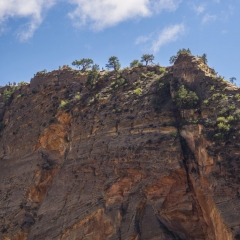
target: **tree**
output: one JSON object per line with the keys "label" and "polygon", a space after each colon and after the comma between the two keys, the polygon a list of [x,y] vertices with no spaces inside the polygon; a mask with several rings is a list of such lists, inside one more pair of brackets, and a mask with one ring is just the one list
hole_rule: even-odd
{"label": "tree", "polygon": [[108,61],[108,64],[106,64],[106,68],[110,69],[114,69],[115,71],[119,70],[121,66],[119,62],[119,59],[115,56],[111,56]]}
{"label": "tree", "polygon": [[141,62],[145,62],[146,64],[145,65],[147,66],[149,62],[153,63],[154,58],[153,54],[143,54],[141,58]]}
{"label": "tree", "polygon": [[100,69],[98,64],[94,64],[92,67],[92,71],[99,71]]}
{"label": "tree", "polygon": [[76,66],[83,72],[84,72],[88,69],[91,68],[92,63],[93,65],[93,60],[88,58],[86,59],[84,58],[80,60],[76,60],[72,62],[73,67],[74,66]]}
{"label": "tree", "polygon": [[208,60],[207,59],[207,55],[204,53],[200,58],[202,59],[205,64],[207,64]]}
{"label": "tree", "polygon": [[184,85],[181,85],[181,86],[177,92],[174,98],[177,106],[181,108],[181,109],[185,109],[192,108],[196,107],[197,104],[199,99],[195,92],[186,90]]}
{"label": "tree", "polygon": [[229,80],[233,85],[234,83],[237,79],[234,77],[231,77]]}
{"label": "tree", "polygon": [[188,49],[183,48],[181,49],[176,53],[178,54],[171,57],[170,58],[169,62],[171,63],[169,64],[174,64],[180,54],[186,54],[191,55],[191,51],[188,47]]}
{"label": "tree", "polygon": [[130,66],[131,68],[139,66],[140,62],[137,60],[133,60],[130,64]]}
{"label": "tree", "polygon": [[97,86],[99,79],[99,65],[95,64],[92,67],[92,71],[89,71],[86,84],[87,88],[91,89],[95,89]]}

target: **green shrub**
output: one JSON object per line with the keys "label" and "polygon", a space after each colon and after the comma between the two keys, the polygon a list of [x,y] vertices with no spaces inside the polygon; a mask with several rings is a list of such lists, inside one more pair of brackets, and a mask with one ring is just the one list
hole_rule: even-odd
{"label": "green shrub", "polygon": [[3,93],[4,100],[7,101],[11,98],[13,93],[14,93],[15,87],[11,87],[6,89],[5,89]]}
{"label": "green shrub", "polygon": [[47,73],[47,70],[45,69],[36,73],[38,75],[42,75]]}
{"label": "green shrub", "polygon": [[235,116],[231,116],[231,115],[227,117],[227,121],[229,122],[233,122],[235,120],[234,117]]}
{"label": "green shrub", "polygon": [[235,114],[235,116],[236,120],[240,120],[240,111],[238,110]]}
{"label": "green shrub", "polygon": [[220,131],[224,131],[225,132],[230,130],[231,126],[230,125],[223,122],[220,122],[217,126]]}
{"label": "green shrub", "polygon": [[145,73],[141,73],[141,77],[144,78],[148,77],[147,76]]}
{"label": "green shrub", "polygon": [[235,110],[236,106],[235,105],[231,105],[227,108],[230,110]]}
{"label": "green shrub", "polygon": [[175,132],[171,133],[171,136],[175,138],[178,136],[178,132]]}
{"label": "green shrub", "polygon": [[225,114],[228,110],[227,108],[223,108],[219,113],[221,114]]}
{"label": "green shrub", "polygon": [[111,88],[113,89],[117,89],[119,87],[124,85],[125,87],[127,83],[127,82],[124,78],[120,78],[118,79],[114,82],[111,83]]}
{"label": "green shrub", "polygon": [[133,60],[130,64],[130,66],[131,68],[136,67],[138,66],[140,62],[137,60]]}
{"label": "green shrub", "polygon": [[212,95],[212,99],[213,101],[219,98],[219,99],[228,100],[228,96],[225,94],[217,93]]}
{"label": "green shrub", "polygon": [[91,105],[97,102],[98,101],[97,98],[93,97],[90,101],[89,104],[90,102],[90,106]]}
{"label": "green shrub", "polygon": [[181,85],[180,89],[177,92],[174,98],[175,101],[177,106],[184,109],[193,108],[195,108],[197,106],[199,98],[195,92],[186,90],[184,85]]}
{"label": "green shrub", "polygon": [[183,48],[179,50],[176,55],[173,55],[172,58],[171,56],[169,61],[171,64],[175,63],[175,62],[180,54],[182,54],[191,55],[191,51],[188,47],[188,49]]}
{"label": "green shrub", "polygon": [[23,81],[22,81],[18,83],[18,86],[21,86],[28,85],[28,83]]}
{"label": "green shrub", "polygon": [[160,67],[159,70],[160,74],[164,74],[165,75],[167,73],[165,68],[164,67]]}
{"label": "green shrub", "polygon": [[239,101],[240,101],[240,94],[236,94],[235,97],[236,100]]}
{"label": "green shrub", "polygon": [[219,76],[220,80],[225,80],[224,77],[224,76],[219,75],[218,78]]}
{"label": "green shrub", "polygon": [[149,72],[148,71],[147,76],[151,77],[154,76],[155,72]]}
{"label": "green shrub", "polygon": [[134,93],[139,96],[140,95],[142,94],[142,89],[140,88],[138,88],[134,90]]}
{"label": "green shrub", "polygon": [[67,99],[66,101],[62,100],[61,101],[61,102],[59,106],[60,109],[63,109],[67,107],[68,103]]}
{"label": "green shrub", "polygon": [[78,100],[80,100],[81,97],[80,92],[77,92],[76,96],[75,94],[75,99]]}
{"label": "green shrub", "polygon": [[159,84],[159,89],[160,89],[164,88],[165,84],[162,82],[160,83]]}
{"label": "green shrub", "polygon": [[98,71],[93,70],[89,72],[88,75],[86,85],[87,88],[91,89],[95,89],[98,83],[99,79],[99,77],[98,79],[99,75]]}
{"label": "green shrub", "polygon": [[217,120],[217,122],[221,122],[226,123],[227,121],[228,120],[224,117],[218,117]]}
{"label": "green shrub", "polygon": [[204,105],[208,105],[209,104],[209,100],[204,100],[203,103]]}
{"label": "green shrub", "polygon": [[224,138],[224,134],[222,133],[218,133],[214,135],[214,139],[215,138],[218,140],[222,140]]}
{"label": "green shrub", "polygon": [[213,86],[211,86],[210,91],[214,91],[215,89],[215,87]]}
{"label": "green shrub", "polygon": [[88,58],[87,59],[85,58],[81,58],[83,59],[73,61],[72,64],[72,65],[77,67],[83,72],[84,72],[88,69],[92,67],[93,63],[93,60]]}

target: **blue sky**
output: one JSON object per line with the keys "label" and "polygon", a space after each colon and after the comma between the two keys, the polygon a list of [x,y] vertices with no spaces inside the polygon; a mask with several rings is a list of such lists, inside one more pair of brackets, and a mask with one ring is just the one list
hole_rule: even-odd
{"label": "blue sky", "polygon": [[227,80],[231,77],[237,77],[237,85],[240,85],[240,13],[240,0],[210,0],[206,1],[188,0],[102,0],[0,0],[0,85],[4,85],[10,82],[30,81],[36,72],[45,69],[51,71],[65,64],[71,65],[74,60],[84,58],[91,58],[101,67],[105,67],[109,57],[113,55],[118,57],[123,68],[127,66],[133,59],[140,59],[142,54],[149,53],[154,54],[156,62],[163,66],[168,66],[170,56],[175,55],[180,48],[190,48],[194,55],[207,54],[209,66],[213,68]]}

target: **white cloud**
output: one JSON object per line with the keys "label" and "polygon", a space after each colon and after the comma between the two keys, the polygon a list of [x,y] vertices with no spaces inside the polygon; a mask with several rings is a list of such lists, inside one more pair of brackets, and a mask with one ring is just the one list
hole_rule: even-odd
{"label": "white cloud", "polygon": [[[117,0],[63,0],[69,3],[75,5],[75,10],[69,14],[75,25],[81,26],[86,24],[97,31],[107,27],[113,26],[123,21],[135,18],[150,17],[155,13],[159,13],[163,10],[170,11],[175,11],[178,7],[182,0]],[[61,0],[0,0],[0,27],[7,23],[7,20],[11,18],[25,18],[27,23],[19,27],[17,36],[23,41],[32,37],[35,31],[43,21],[43,14],[57,2]]]}
{"label": "white cloud", "polygon": [[157,1],[151,0],[150,3],[150,5],[152,5],[154,10],[158,12],[163,10],[174,11],[178,8],[179,4],[183,1],[181,0],[155,0]]}
{"label": "white cloud", "polygon": [[202,20],[202,24],[205,24],[211,21],[215,21],[217,18],[217,16],[215,15],[211,15],[207,13],[208,14],[205,14]]}
{"label": "white cloud", "polygon": [[19,39],[23,41],[29,39],[34,33],[34,32],[42,22],[42,16],[43,12],[53,6],[55,2],[55,0],[1,0],[0,3],[0,24],[2,24],[8,20],[10,18],[14,18],[18,17],[23,18],[29,18],[30,20],[20,31],[18,35]]}
{"label": "white cloud", "polygon": [[68,0],[72,4],[77,5],[76,9],[73,12],[69,13],[70,18],[72,18],[76,24],[76,25],[81,26],[90,23],[91,27],[96,30],[100,30],[107,27],[113,26],[123,21],[130,19],[142,17],[147,17],[151,16],[154,12],[158,13],[163,10],[171,11],[175,11],[182,0],[123,0],[119,1],[115,0]]}
{"label": "white cloud", "polygon": [[151,49],[155,53],[159,51],[162,46],[171,42],[177,41],[177,40],[180,36],[184,34],[185,30],[185,28],[184,24],[175,24],[177,25],[173,25],[164,29],[163,30],[157,37],[157,39],[153,41]]}
{"label": "white cloud", "polygon": [[144,43],[151,39],[151,35],[149,36],[140,36],[135,40],[135,44],[137,45],[141,43]]}
{"label": "white cloud", "polygon": [[194,5],[193,8],[196,13],[199,14],[203,13],[206,9],[206,5],[207,4],[203,3],[202,4],[198,6]]}

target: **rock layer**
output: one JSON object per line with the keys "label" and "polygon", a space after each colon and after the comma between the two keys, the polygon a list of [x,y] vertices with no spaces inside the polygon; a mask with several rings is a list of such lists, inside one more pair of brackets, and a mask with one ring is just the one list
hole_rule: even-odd
{"label": "rock layer", "polygon": [[[59,239],[104,240],[121,240],[204,239],[215,240],[240,239],[239,192],[239,135],[238,113],[239,103],[237,98],[238,88],[215,76],[213,71],[198,58],[187,55],[181,55],[174,65],[163,71],[157,67],[147,67],[128,69],[117,72],[100,72],[96,85],[90,85],[88,76],[72,70],[63,70],[34,76],[30,84],[16,89],[8,102],[1,105],[2,122],[5,127],[1,132],[0,145],[0,228],[0,239],[23,240]],[[176,93],[183,83],[187,88],[197,93],[199,100],[198,105],[193,109],[179,108],[176,103]],[[232,116],[236,119],[231,122],[231,129],[224,132],[217,126],[218,116]],[[61,100],[66,104],[61,108]]]}

